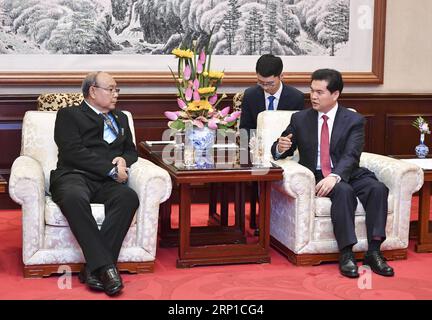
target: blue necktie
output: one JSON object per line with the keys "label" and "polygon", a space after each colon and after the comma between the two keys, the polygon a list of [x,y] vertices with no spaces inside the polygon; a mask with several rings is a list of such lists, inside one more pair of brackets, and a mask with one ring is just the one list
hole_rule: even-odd
{"label": "blue necktie", "polygon": [[269,102],[268,108],[269,112],[270,110],[273,111],[274,109],[274,100],[277,98],[273,96],[269,96],[268,98]]}

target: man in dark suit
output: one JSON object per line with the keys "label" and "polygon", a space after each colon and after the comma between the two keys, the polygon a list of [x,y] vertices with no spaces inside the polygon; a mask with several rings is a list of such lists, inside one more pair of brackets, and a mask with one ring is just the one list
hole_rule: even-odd
{"label": "man in dark suit", "polygon": [[[134,144],[126,115],[115,109],[119,90],[112,76],[102,71],[88,74],[82,85],[84,100],[79,107],[69,107],[59,110],[56,118],[54,138],[59,150],[57,168],[51,172],[50,185],[53,200],[58,204],[82,250],[87,264],[79,273],[79,279],[91,289],[103,291],[110,296],[119,293],[124,286],[116,266],[117,260],[123,240],[129,228],[139,203],[137,194],[125,184],[128,178],[128,169],[137,159],[137,152]],[[105,219],[100,229],[91,213],[90,203],[103,203],[105,207]]]}
{"label": "man in dark suit", "polygon": [[331,215],[335,237],[340,251],[339,268],[342,275],[353,278],[359,276],[357,265],[351,248],[357,243],[354,220],[354,213],[357,207],[357,196],[366,210],[366,224],[368,243],[368,249],[363,263],[370,266],[375,273],[385,276],[394,276],[394,271],[386,262],[380,250],[381,243],[386,239],[385,229],[387,216],[388,190],[384,184],[378,181],[373,173],[367,169],[359,166],[360,157],[364,144],[364,117],[357,113],[338,105],[338,99],[343,89],[343,82],[341,74],[337,70],[324,69],[315,71],[312,75],[310,98],[313,107],[293,114],[289,125],[272,147],[273,158],[278,159],[293,155],[294,151],[298,148],[300,158],[299,163],[314,172],[317,183],[316,188],[317,197],[328,197],[332,200]]}
{"label": "man in dark suit", "polygon": [[265,54],[259,58],[256,64],[257,85],[249,88],[245,91],[242,103],[241,110],[240,129],[246,129],[249,137],[250,135],[250,130],[255,130],[257,126],[257,119],[258,113],[267,110],[300,110],[304,108],[304,96],[302,92],[293,87],[282,84],[283,74],[282,75],[283,66],[282,59],[270,54]]}

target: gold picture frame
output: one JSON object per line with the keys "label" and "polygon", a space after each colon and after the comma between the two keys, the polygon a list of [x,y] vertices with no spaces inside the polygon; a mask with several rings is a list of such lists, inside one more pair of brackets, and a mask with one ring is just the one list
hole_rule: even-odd
{"label": "gold picture frame", "polygon": [[[46,70],[29,70],[18,67],[20,59],[28,61],[35,59],[33,66],[38,66],[37,56],[29,55],[21,55],[15,58],[17,70],[2,70],[0,65],[0,83],[18,85],[67,85],[80,83],[85,75],[95,65],[79,67],[83,59],[95,59],[94,55],[90,57],[76,55],[71,57],[61,56],[64,60],[71,60],[70,64],[77,67],[75,72],[61,67],[51,67]],[[384,60],[386,16],[386,0],[369,0],[373,5],[373,15],[371,35],[371,58],[369,70],[356,71],[346,70],[341,70],[347,83],[368,84],[382,84],[384,77]],[[106,63],[97,69],[111,72],[120,84],[136,84],[159,85],[172,84],[172,77],[165,62],[157,66],[158,70],[142,71],[134,71],[112,70],[104,66],[116,65],[116,61]],[[244,65],[244,69],[249,71],[231,71],[227,68],[225,73],[224,84],[237,85],[249,85],[256,82],[254,67],[249,55],[249,60]],[[309,82],[311,70],[303,71],[284,72],[285,82],[303,84]],[[107,59],[120,59],[120,56],[112,55],[100,55],[98,62]],[[153,56],[135,55],[137,59],[147,59],[152,66],[158,65],[152,62]],[[235,58],[241,61],[242,55]],[[360,0],[351,0],[352,3]],[[295,57],[288,57],[294,60]],[[213,61],[217,61],[215,56]]]}

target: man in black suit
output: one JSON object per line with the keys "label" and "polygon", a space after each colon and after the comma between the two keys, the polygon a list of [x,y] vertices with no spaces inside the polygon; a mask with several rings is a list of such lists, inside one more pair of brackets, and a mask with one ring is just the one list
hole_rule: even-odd
{"label": "man in black suit", "polygon": [[[134,144],[126,115],[115,109],[119,91],[116,83],[112,76],[102,71],[88,74],[82,85],[84,100],[79,107],[68,107],[58,111],[56,119],[54,137],[59,150],[57,168],[51,172],[50,185],[53,201],[57,203],[65,217],[84,254],[86,263],[79,275],[79,280],[94,290],[105,291],[109,296],[119,293],[124,286],[116,266],[120,249],[139,203],[137,194],[125,184],[128,178],[128,169],[137,159],[137,152]],[[100,229],[91,213],[90,203],[103,203],[105,207],[105,219]]]}
{"label": "man in black suit", "polygon": [[267,110],[300,110],[304,108],[304,96],[302,92],[293,87],[282,84],[283,74],[282,75],[283,66],[282,59],[270,54],[265,54],[260,57],[256,64],[257,85],[249,88],[245,91],[242,103],[241,110],[240,129],[246,129],[249,137],[250,135],[250,130],[256,130],[258,113]]}
{"label": "man in black suit", "polygon": [[368,249],[363,263],[370,266],[375,273],[385,276],[394,276],[394,271],[386,262],[380,250],[381,243],[386,239],[385,229],[387,216],[388,190],[384,184],[378,181],[374,174],[366,168],[359,167],[359,163],[364,144],[364,117],[357,113],[338,105],[338,99],[343,89],[343,82],[341,74],[337,70],[324,69],[315,71],[312,75],[310,98],[313,107],[293,114],[289,125],[272,147],[273,158],[278,159],[293,155],[294,151],[298,148],[300,158],[299,163],[314,172],[317,183],[316,188],[317,197],[328,197],[332,200],[331,215],[335,237],[340,251],[339,268],[342,275],[353,278],[359,276],[357,265],[351,248],[357,243],[354,220],[358,197],[366,210],[366,224],[368,243]]}

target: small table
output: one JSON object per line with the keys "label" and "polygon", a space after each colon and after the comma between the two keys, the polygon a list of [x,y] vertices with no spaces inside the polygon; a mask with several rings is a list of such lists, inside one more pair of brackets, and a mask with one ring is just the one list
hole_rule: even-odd
{"label": "small table", "polygon": [[416,233],[417,241],[415,248],[415,252],[432,252],[432,233],[431,228],[432,224],[429,220],[430,212],[430,203],[432,179],[432,158],[424,159],[419,159],[412,156],[404,155],[400,155],[396,156],[390,156],[399,159],[404,160],[404,159],[421,167],[424,173],[424,183],[419,192],[419,209],[418,224],[415,221],[411,222],[410,235]]}
{"label": "small table", "polygon": [[6,192],[7,188],[7,183],[5,179],[4,179],[2,175],[0,175],[0,193],[6,193],[7,191]]}
{"label": "small table", "polygon": [[[269,248],[270,238],[269,230],[270,216],[270,200],[271,182],[283,179],[283,169],[273,164],[268,167],[258,168],[254,167],[249,164],[241,164],[226,158],[222,162],[219,155],[214,156],[214,165],[207,168],[185,167],[182,162],[175,161],[176,156],[166,152],[165,145],[150,145],[142,141],[139,145],[140,154],[169,172],[174,184],[178,185],[179,191],[179,227],[177,231],[177,236],[179,240],[179,256],[177,260],[177,267],[181,268],[202,265],[239,263],[265,263],[270,262]],[[221,226],[217,228],[213,226],[191,227],[191,194],[190,190],[193,183],[233,183],[235,187],[235,202],[236,222],[234,227]],[[244,189],[245,183],[257,181],[260,189],[259,208],[259,237],[257,243],[249,243],[240,239],[245,237],[244,220],[245,202]],[[170,205],[168,201],[161,211],[161,215],[167,216],[171,214]],[[224,243],[218,244],[219,240]]]}

